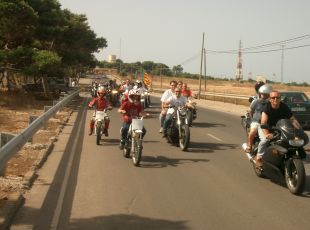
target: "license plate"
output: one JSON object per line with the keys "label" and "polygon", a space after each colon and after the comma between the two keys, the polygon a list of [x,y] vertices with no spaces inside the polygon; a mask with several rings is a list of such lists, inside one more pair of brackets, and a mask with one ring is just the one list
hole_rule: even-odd
{"label": "license plate", "polygon": [[304,107],[294,107],[290,109],[293,111],[306,111],[306,108]]}

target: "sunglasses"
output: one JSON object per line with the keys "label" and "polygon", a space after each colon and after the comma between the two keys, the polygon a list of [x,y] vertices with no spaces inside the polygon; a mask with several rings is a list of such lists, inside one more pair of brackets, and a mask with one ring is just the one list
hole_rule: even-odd
{"label": "sunglasses", "polygon": [[274,99],[272,100],[278,99],[279,101],[280,97],[270,97],[270,99]]}

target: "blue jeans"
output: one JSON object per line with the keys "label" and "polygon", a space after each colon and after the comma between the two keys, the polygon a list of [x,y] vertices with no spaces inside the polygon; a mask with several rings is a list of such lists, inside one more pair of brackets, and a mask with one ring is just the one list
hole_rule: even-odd
{"label": "blue jeans", "polygon": [[269,141],[266,137],[262,130],[261,126],[258,126],[258,132],[260,140],[259,144],[258,145],[258,150],[257,155],[263,156],[262,155],[264,154],[267,147],[269,143]]}
{"label": "blue jeans", "polygon": [[166,115],[163,126],[163,131],[166,135],[167,134],[167,130],[170,125],[171,125],[172,119],[173,114],[166,114]]}
{"label": "blue jeans", "polygon": [[[121,141],[124,142],[126,140],[128,133],[129,128],[131,123],[129,123],[123,122],[122,128],[121,131]],[[143,126],[142,133],[142,138],[144,137],[146,133],[146,130]]]}

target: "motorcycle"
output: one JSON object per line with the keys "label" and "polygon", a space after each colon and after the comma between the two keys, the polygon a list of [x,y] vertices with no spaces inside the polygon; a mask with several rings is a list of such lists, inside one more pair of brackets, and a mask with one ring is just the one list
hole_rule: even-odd
{"label": "motorcycle", "polygon": [[181,151],[186,151],[189,145],[190,141],[190,131],[188,123],[186,113],[187,115],[187,107],[185,106],[181,106],[177,107],[169,107],[167,114],[172,114],[172,121],[170,125],[167,130],[167,139],[169,143],[179,144],[179,147],[183,150]]}
{"label": "motorcycle", "polygon": [[142,135],[143,131],[143,117],[139,118],[133,118],[130,126],[128,132],[125,142],[123,150],[123,156],[127,158],[131,157],[129,156],[131,155],[134,166],[139,166],[141,159],[142,155],[143,143]]}
{"label": "motorcycle", "polygon": [[196,102],[194,102],[190,100],[188,102],[187,110],[187,114],[186,114],[189,127],[190,126],[192,126],[193,119],[194,121],[197,117],[197,115]]}
{"label": "motorcycle", "polygon": [[95,98],[96,96],[97,98],[97,86],[92,86],[91,89],[91,96]]}
{"label": "motorcycle", "polygon": [[110,103],[114,106],[114,107],[119,106],[120,101],[119,97],[119,93],[117,89],[109,87],[108,88],[107,90],[108,94]]}
{"label": "motorcycle", "polygon": [[266,177],[287,187],[291,193],[297,195],[302,193],[304,189],[306,180],[305,169],[302,160],[306,158],[306,153],[304,147],[309,141],[309,138],[302,128],[297,129],[293,127],[292,122],[288,119],[280,119],[277,123],[275,127],[270,130],[273,136],[262,158],[263,163],[262,167],[258,167],[254,159],[257,153],[257,144],[254,144],[254,148],[252,152],[247,154],[255,172],[258,177]]}
{"label": "motorcycle", "polygon": [[104,126],[105,119],[109,119],[107,114],[107,110],[105,109],[102,111],[95,111],[95,128],[96,140],[96,144],[99,145],[100,143],[101,138],[105,131]]}

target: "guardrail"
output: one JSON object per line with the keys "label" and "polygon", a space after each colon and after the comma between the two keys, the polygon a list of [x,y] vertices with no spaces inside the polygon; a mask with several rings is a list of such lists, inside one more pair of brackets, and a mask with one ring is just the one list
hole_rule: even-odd
{"label": "guardrail", "polygon": [[0,149],[0,176],[4,171],[7,163],[18,151],[18,150],[22,148],[25,144],[39,129],[42,126],[60,109],[68,103],[76,96],[78,95],[81,90],[82,89],[78,89],[60,101],[43,114],[36,119],[25,129],[18,135],[13,138],[6,144]]}

